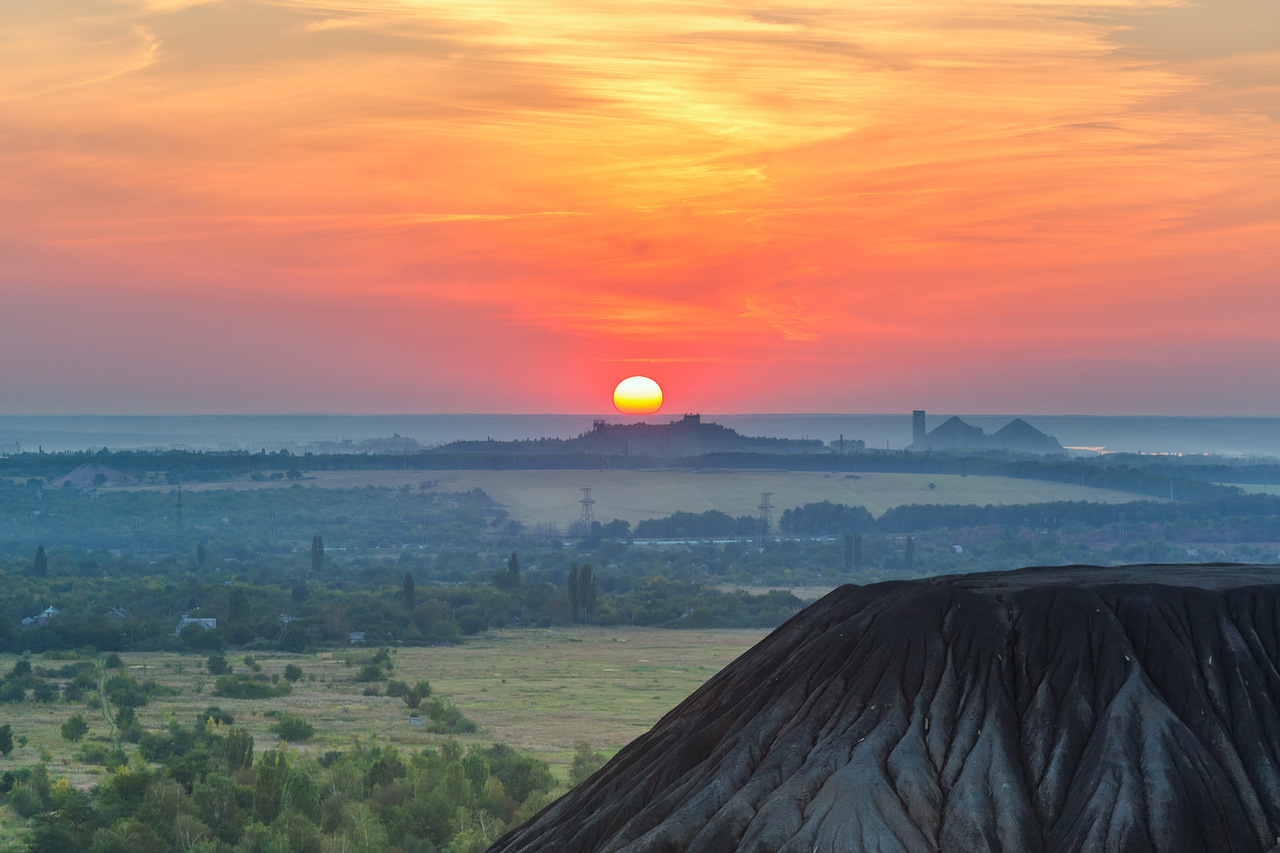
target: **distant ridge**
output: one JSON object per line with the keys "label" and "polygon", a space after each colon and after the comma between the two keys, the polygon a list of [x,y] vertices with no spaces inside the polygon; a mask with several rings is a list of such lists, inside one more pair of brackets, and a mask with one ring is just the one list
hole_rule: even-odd
{"label": "distant ridge", "polygon": [[931,431],[915,440],[907,449],[913,452],[956,450],[995,450],[1042,455],[1066,452],[1058,440],[1035,428],[1021,418],[1017,418],[989,436],[979,427],[967,423],[957,416],[953,416]]}
{"label": "distant ridge", "polygon": [[64,486],[80,489],[133,485],[138,482],[133,476],[109,467],[98,462],[89,462],[78,467],[62,477],[53,480],[50,484],[50,488],[60,488]]}
{"label": "distant ridge", "polygon": [[[638,423],[614,424],[602,419],[593,420],[592,430],[571,439],[540,439],[536,441],[461,441],[445,445],[437,450],[444,453],[497,452],[516,454],[581,454],[670,458],[727,452],[736,453],[801,454],[825,452],[826,446],[821,440],[742,436],[733,429],[711,422],[703,422],[699,414],[686,414],[679,420],[663,424]],[[864,446],[862,441],[848,441],[850,450]]]}

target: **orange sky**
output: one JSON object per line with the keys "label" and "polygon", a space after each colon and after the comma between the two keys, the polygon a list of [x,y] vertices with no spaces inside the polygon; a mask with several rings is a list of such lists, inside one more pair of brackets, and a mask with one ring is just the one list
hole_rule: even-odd
{"label": "orange sky", "polygon": [[1168,2],[658,2],[574,0],[337,0],[333,2],[144,0],[0,0],[0,412],[605,412],[618,379],[651,374],[666,391],[665,411],[1132,413],[1280,414],[1280,20],[1274,0],[1221,0],[1210,7]]}

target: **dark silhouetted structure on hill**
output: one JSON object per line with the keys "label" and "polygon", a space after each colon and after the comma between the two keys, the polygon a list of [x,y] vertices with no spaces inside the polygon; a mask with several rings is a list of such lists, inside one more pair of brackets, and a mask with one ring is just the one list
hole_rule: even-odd
{"label": "dark silhouetted structure on hill", "polygon": [[958,417],[952,417],[931,431],[925,432],[925,412],[917,409],[913,414],[913,441],[908,450],[914,452],[980,450],[1008,451],[1032,454],[1044,454],[1065,453],[1064,449],[1057,439],[1042,432],[1021,419],[1015,419],[992,435],[988,435],[979,427],[967,423]]}
{"label": "dark silhouetted structure on hill", "polygon": [[665,457],[681,457],[720,452],[788,453],[819,453],[825,450],[823,441],[811,440],[742,436],[732,429],[715,423],[703,423],[699,414],[686,414],[682,419],[665,424],[611,424],[603,420],[594,421],[592,431],[569,442],[573,449],[608,455],[631,455]]}

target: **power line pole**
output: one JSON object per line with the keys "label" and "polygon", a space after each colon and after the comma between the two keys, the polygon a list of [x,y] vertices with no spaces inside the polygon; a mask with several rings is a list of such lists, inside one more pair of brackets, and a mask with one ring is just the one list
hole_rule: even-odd
{"label": "power line pole", "polygon": [[755,546],[757,550],[761,549],[764,541],[770,533],[772,525],[772,511],[774,507],[771,502],[772,493],[761,493],[761,501],[757,509]]}

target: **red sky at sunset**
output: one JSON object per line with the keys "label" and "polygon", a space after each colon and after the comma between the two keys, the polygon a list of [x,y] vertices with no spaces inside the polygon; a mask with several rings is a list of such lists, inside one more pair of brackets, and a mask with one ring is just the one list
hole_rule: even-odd
{"label": "red sky at sunset", "polygon": [[1280,20],[1274,0],[1225,0],[1202,6],[1171,2],[594,2],[590,0],[223,0],[0,0],[0,412],[599,412],[610,408],[614,384],[637,372],[659,380],[667,411],[896,412],[1280,414]]}

